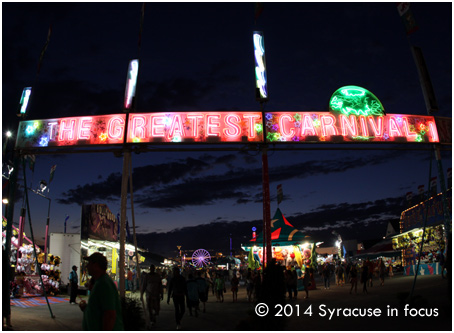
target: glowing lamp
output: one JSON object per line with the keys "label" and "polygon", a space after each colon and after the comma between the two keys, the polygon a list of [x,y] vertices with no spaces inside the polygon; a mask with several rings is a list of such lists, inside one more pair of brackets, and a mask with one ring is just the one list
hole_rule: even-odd
{"label": "glowing lamp", "polygon": [[126,83],[125,96],[124,105],[124,109],[128,111],[132,109],[135,96],[136,87],[139,67],[139,60],[137,59],[133,59],[135,60],[131,60],[129,64],[127,78]]}
{"label": "glowing lamp", "polygon": [[254,53],[255,61],[256,89],[256,101],[264,102],[268,100],[267,77],[266,72],[266,68],[265,53],[263,32],[255,31],[253,35]]}
{"label": "glowing lamp", "polygon": [[41,180],[40,183],[39,187],[39,191],[43,193],[47,188],[47,184],[45,180]]}
{"label": "glowing lamp", "polygon": [[23,117],[26,115],[27,108],[31,94],[32,89],[31,87],[27,87],[23,89],[23,90],[20,101],[20,108],[18,116]]}

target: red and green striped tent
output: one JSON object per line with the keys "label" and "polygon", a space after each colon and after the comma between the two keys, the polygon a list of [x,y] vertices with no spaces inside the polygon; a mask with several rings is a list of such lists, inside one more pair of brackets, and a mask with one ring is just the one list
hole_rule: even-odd
{"label": "red and green striped tent", "polygon": [[[288,221],[282,213],[280,209],[278,208],[275,213],[273,218],[271,220],[271,236],[272,246],[284,246],[295,245],[307,242],[312,243],[314,242],[312,238],[308,235],[297,229]],[[242,245],[243,249],[249,248],[255,245],[260,247],[263,246],[263,232],[259,234],[258,233],[257,237]]]}

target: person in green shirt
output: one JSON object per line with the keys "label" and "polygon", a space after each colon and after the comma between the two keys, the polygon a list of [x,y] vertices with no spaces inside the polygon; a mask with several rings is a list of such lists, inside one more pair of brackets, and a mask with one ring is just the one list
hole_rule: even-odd
{"label": "person in green shirt", "polygon": [[88,302],[80,302],[79,306],[84,313],[82,329],[91,331],[108,330],[124,330],[122,316],[120,299],[117,288],[112,280],[106,272],[107,268],[107,258],[97,251],[88,257],[82,258],[88,261],[87,268],[88,274],[92,276],[94,282]]}
{"label": "person in green shirt", "polygon": [[216,294],[217,298],[217,302],[223,302],[224,300],[224,298],[223,294],[225,291],[225,281],[223,276],[220,276],[222,275],[218,273],[216,278],[214,282],[215,286]]}

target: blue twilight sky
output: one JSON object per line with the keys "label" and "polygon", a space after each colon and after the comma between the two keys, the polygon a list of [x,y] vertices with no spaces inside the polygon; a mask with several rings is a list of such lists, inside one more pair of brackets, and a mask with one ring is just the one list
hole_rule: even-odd
{"label": "blue twilight sky", "polygon": [[[15,113],[23,87],[32,85],[34,89],[28,119],[44,119],[58,117],[121,113],[128,61],[140,55],[141,63],[139,78],[137,111],[249,111],[260,110],[254,94],[254,67],[252,31],[264,31],[270,101],[264,107],[270,111],[327,111],[329,98],[337,88],[347,85],[357,85],[368,89],[378,97],[388,113],[427,114],[415,64],[409,46],[414,45],[422,48],[439,106],[438,116],[452,117],[452,2],[411,3],[411,9],[419,30],[407,37],[394,2],[370,3],[345,3],[265,2],[262,14],[254,23],[254,3],[146,3],[140,53],[137,49],[142,3],[18,3],[2,2],[2,129],[15,131],[19,123]],[[282,184],[285,197],[279,208],[289,220],[311,216],[311,221],[297,226],[307,231],[345,226],[362,230],[365,239],[378,236],[366,226],[375,223],[382,225],[385,234],[387,220],[396,219],[396,214],[387,211],[388,201],[404,198],[408,191],[416,192],[419,185],[428,186],[431,152],[423,150],[302,150],[269,152],[271,215],[277,207],[275,186]],[[262,216],[261,156],[256,152],[155,152],[132,155],[136,223],[140,232],[165,232],[184,227],[217,222],[261,220]],[[62,232],[66,213],[69,217],[68,232],[79,232],[82,203],[106,203],[115,214],[119,212],[122,160],[111,153],[85,154],[37,155],[34,175],[27,169],[28,186],[36,187],[41,179],[48,180],[51,165],[58,165],[50,191],[52,202],[50,232]],[[30,193],[30,206],[35,237],[42,238],[47,214],[47,200]],[[352,210],[358,207],[378,206],[381,213],[352,220]],[[51,24],[52,32],[38,77],[37,64]],[[442,153],[444,176],[452,164],[451,150]],[[316,217],[318,213],[336,207],[338,213],[328,221]],[[15,218],[17,222],[23,200],[16,201]],[[436,175],[436,167],[433,163],[431,175]]]}

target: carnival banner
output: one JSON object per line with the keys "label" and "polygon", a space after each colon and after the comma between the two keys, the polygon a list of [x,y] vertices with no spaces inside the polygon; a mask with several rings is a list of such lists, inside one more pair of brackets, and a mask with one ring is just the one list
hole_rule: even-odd
{"label": "carnival banner", "polygon": [[111,241],[115,242],[118,241],[118,227],[117,229],[118,222],[115,216],[105,204],[82,205],[81,236],[82,239],[90,239]]}
{"label": "carnival banner", "polygon": [[404,271],[404,275],[410,276],[419,275],[438,275],[442,273],[442,268],[438,262],[436,263],[420,264],[419,267],[418,271],[416,271],[418,267],[416,264],[409,265],[405,266]]}

